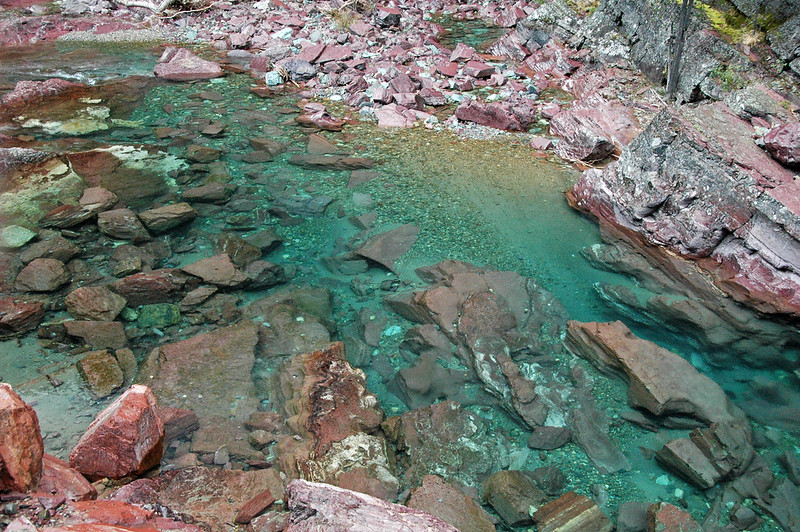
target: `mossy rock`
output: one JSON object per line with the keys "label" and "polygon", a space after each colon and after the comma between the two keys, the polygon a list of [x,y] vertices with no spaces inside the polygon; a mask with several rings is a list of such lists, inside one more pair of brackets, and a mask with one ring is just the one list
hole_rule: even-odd
{"label": "mossy rock", "polygon": [[156,303],[158,304],[145,305],[140,308],[137,323],[139,327],[144,329],[155,328],[163,328],[180,323],[181,317],[179,306],[171,303]]}

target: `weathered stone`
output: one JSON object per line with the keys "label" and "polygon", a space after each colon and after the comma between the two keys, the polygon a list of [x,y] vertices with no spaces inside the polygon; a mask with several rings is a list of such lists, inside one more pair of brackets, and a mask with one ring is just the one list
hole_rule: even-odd
{"label": "weathered stone", "polygon": [[177,324],[181,322],[181,315],[179,305],[170,303],[156,303],[149,305],[143,305],[139,310],[139,314],[137,318],[137,325],[143,329],[158,328],[165,328]]}
{"label": "weathered stone", "polygon": [[528,473],[531,478],[535,480],[540,489],[547,495],[551,497],[558,497],[563,493],[568,481],[567,477],[559,467],[555,466],[542,466]]}
{"label": "weathered stone", "polygon": [[80,207],[85,210],[96,213],[111,209],[118,201],[118,197],[113,192],[101,187],[90,187],[85,189],[79,201]]}
{"label": "weathered stone", "polygon": [[282,266],[266,261],[258,260],[247,266],[244,273],[250,278],[250,282],[248,289],[252,290],[269,288],[287,281],[287,277],[285,271]]}
{"label": "weathered stone", "polygon": [[246,524],[253,520],[258,515],[265,511],[270,506],[275,502],[275,498],[268,489],[257,494],[243,505],[241,507],[238,511],[234,519],[234,523],[241,524]]}
{"label": "weathered stone", "polygon": [[87,345],[94,348],[102,349],[106,348],[117,349],[124,348],[127,344],[127,339],[122,323],[115,321],[65,321],[64,326],[68,335],[79,338]]}
{"label": "weathered stone", "polygon": [[43,239],[28,246],[20,255],[20,260],[26,264],[38,258],[46,258],[58,260],[66,264],[81,252],[75,244],[59,235],[53,235],[53,236]]}
{"label": "weathered stone", "polygon": [[507,525],[513,527],[527,526],[533,523],[529,508],[538,508],[547,502],[547,497],[538,489],[533,480],[527,476],[522,471],[506,470],[496,472],[484,481],[482,488],[482,497],[485,503],[490,504]]}
{"label": "weathered stone", "polygon": [[25,333],[36,328],[39,324],[45,313],[44,306],[40,301],[28,302],[12,297],[0,298],[0,337],[4,337],[9,335]]}
{"label": "weathered stone", "polygon": [[26,492],[36,487],[42,474],[43,441],[40,433],[38,417],[32,407],[24,402],[8,383],[0,383],[0,491],[15,491]]}
{"label": "weathered stone", "polygon": [[800,123],[795,122],[782,125],[770,131],[764,138],[764,145],[768,152],[777,160],[783,164],[788,166],[795,167],[800,166]]}
{"label": "weathered stone", "polygon": [[225,414],[237,418],[243,418],[256,409],[255,390],[251,375],[255,357],[254,352],[258,338],[256,325],[250,322],[244,322],[238,325],[219,329],[212,332],[197,335],[184,341],[160,346],[152,351],[142,365],[137,381],[149,385],[163,405],[191,409],[200,417]]}
{"label": "weathered stone", "polygon": [[136,242],[143,242],[150,239],[150,235],[134,212],[129,209],[113,209],[115,210],[104,211],[98,214],[98,227],[102,233],[114,238]]}
{"label": "weathered stone", "polygon": [[86,92],[87,86],[82,84],[75,83],[59,78],[52,78],[42,81],[32,81],[26,80],[18,81],[12,91],[4,95],[2,101],[3,115],[16,116],[21,113],[27,108],[37,106],[47,100],[61,97],[74,96]]}
{"label": "weathered stone", "polygon": [[165,443],[169,444],[174,440],[183,438],[195,431],[199,426],[198,416],[191,410],[187,409],[175,408],[163,406],[159,406],[158,413],[165,427]]}
{"label": "weathered stone", "polygon": [[96,498],[97,492],[94,486],[90,483],[76,470],[70,467],[68,463],[55,457],[45,453],[42,460],[43,467],[41,478],[37,487],[37,492],[52,493],[63,496],[70,501],[77,501],[90,500]]}
{"label": "weathered stone", "polygon": [[224,203],[228,201],[236,190],[236,185],[225,183],[210,183],[210,184],[192,188],[185,190],[182,194],[182,198],[188,202],[207,203]]}
{"label": "weathered stone", "polygon": [[273,207],[282,210],[291,215],[302,217],[322,216],[329,204],[333,201],[332,197],[324,195],[320,196],[302,196],[294,195],[292,196],[286,196],[279,198],[273,203]]}
{"label": "weathered stone", "polygon": [[219,159],[222,153],[221,150],[209,146],[201,145],[196,145],[194,144],[187,147],[186,152],[186,156],[189,161],[197,163],[210,163]]}
{"label": "weathered stone", "polygon": [[215,63],[201,59],[186,49],[173,47],[167,47],[158,61],[155,67],[154,72],[156,76],[169,80],[176,81],[183,81],[200,80],[214,78],[222,76],[223,72],[220,66]]}
{"label": "weathered stone", "polygon": [[261,248],[243,239],[233,235],[227,234],[222,234],[218,237],[217,244],[218,251],[227,254],[236,266],[242,268],[246,268],[252,263],[260,259],[263,253]]}
{"label": "weathered stone", "polygon": [[288,160],[289,164],[300,166],[306,168],[325,168],[341,170],[348,170],[367,169],[372,168],[375,164],[375,160],[368,158],[352,157],[337,155],[325,155],[295,154]]}
{"label": "weathered stone", "polygon": [[528,439],[527,444],[530,448],[545,450],[553,450],[561,447],[570,441],[571,437],[571,431],[566,427],[559,427],[544,426],[540,427],[534,427],[531,435]]}
{"label": "weathered stone", "polygon": [[647,532],[648,513],[649,505],[646,503],[631,501],[622,503],[618,506],[616,532]]}
{"label": "weathered stone", "polygon": [[174,228],[192,221],[197,215],[197,211],[187,203],[182,202],[144,211],[139,213],[139,218],[149,232],[153,234],[159,234],[167,232]]}
{"label": "weathered stone", "polygon": [[455,527],[461,532],[494,532],[496,529],[490,517],[484,509],[473,499],[446,482],[441,477],[434,475],[426,475],[422,480],[422,485],[412,490],[408,499],[405,504],[409,508],[420,510],[437,517]]}
{"label": "weathered stone", "polygon": [[[294,480],[287,486],[288,506],[291,513],[289,526],[286,532],[310,532],[314,530],[398,530],[408,530],[438,532],[454,532],[458,529],[437,518],[422,511],[391,503],[360,493],[325,484]],[[342,512],[342,508],[347,508],[348,512]]]}
{"label": "weathered stone", "polygon": [[106,350],[101,350],[92,352],[84,356],[76,365],[79,373],[89,389],[97,398],[102,398],[106,397],[121,387],[124,381],[124,375],[115,357]]}
{"label": "weathered stone", "polygon": [[199,277],[208,283],[224,287],[239,287],[250,281],[249,277],[243,272],[238,269],[227,254],[219,254],[193,263],[182,268],[184,272]]}
{"label": "weathered stone", "polygon": [[63,229],[74,227],[82,223],[95,217],[96,213],[87,210],[75,205],[67,204],[55,208],[49,211],[39,220],[38,225],[44,228],[50,227]]}
{"label": "weathered stone", "polygon": [[375,235],[366,241],[354,251],[355,254],[374,261],[392,271],[394,271],[394,264],[397,259],[407,252],[416,240],[419,233],[419,227],[411,224],[406,224],[391,230],[379,233]]}
{"label": "weathered stone", "polygon": [[81,319],[99,321],[111,321],[115,319],[126,305],[126,299],[112,291],[105,286],[93,286],[91,287],[80,287],[69,293],[65,298],[65,302],[68,312],[76,319]]}
{"label": "weathered stone", "polygon": [[37,233],[19,225],[9,225],[0,229],[0,248],[12,249],[16,249],[20,248],[32,240],[37,237]]}
{"label": "weathered stone", "polygon": [[184,289],[196,287],[196,283],[189,282],[191,278],[180,270],[168,268],[134,274],[115,281],[109,285],[109,288],[127,299],[128,305],[134,307],[145,304],[175,301],[179,300],[182,296]]}
{"label": "weathered stone", "polygon": [[590,499],[571,491],[537,509],[533,518],[538,527],[539,532],[580,532],[590,530],[594,532],[611,532],[614,528],[612,523],[597,505]]}
{"label": "weathered stone", "polygon": [[574,354],[586,358],[601,370],[608,373],[623,372],[629,381],[629,400],[632,405],[645,409],[657,416],[676,415],[689,415],[707,423],[740,420],[744,415],[728,398],[724,391],[709,378],[701,374],[685,359],[648,341],[637,338],[622,322],[604,323],[584,323],[569,321],[565,344]]}
{"label": "weathered stone", "polygon": [[609,421],[605,411],[599,408],[591,394],[584,390],[579,390],[576,399],[576,403],[569,413],[568,424],[573,436],[573,440],[584,450],[597,470],[602,474],[629,470],[631,466],[629,461],[609,434]]}
{"label": "weathered stone", "polygon": [[455,112],[455,116],[460,120],[472,122],[497,129],[511,131],[527,131],[531,124],[532,117],[518,110],[515,106],[508,103],[484,103],[468,99],[461,103]]}
{"label": "weathered stone", "polygon": [[98,414],[70,453],[70,466],[77,470],[90,479],[106,478],[120,478],[130,475],[139,475],[159,464],[164,450],[164,426],[157,413],[157,400],[152,391],[146,386],[134,385],[105,409]]}
{"label": "weathered stone", "polygon": [[33,292],[50,292],[56,290],[71,280],[68,270],[62,262],[55,259],[41,258],[32,261],[20,271],[16,278],[15,285],[18,290]]}
{"label": "weathered stone", "polygon": [[688,513],[673,505],[665,502],[652,504],[648,510],[648,532],[699,532],[703,529]]}

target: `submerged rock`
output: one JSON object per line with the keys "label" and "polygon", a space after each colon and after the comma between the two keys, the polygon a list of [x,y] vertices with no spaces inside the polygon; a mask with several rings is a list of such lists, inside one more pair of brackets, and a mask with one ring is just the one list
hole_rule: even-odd
{"label": "submerged rock", "polygon": [[65,266],[61,261],[54,259],[40,258],[32,261],[19,272],[16,278],[15,285],[18,290],[32,292],[51,292],[57,290],[71,279],[69,272]]}
{"label": "submerged rock", "polygon": [[45,313],[44,305],[40,302],[34,301],[29,302],[12,297],[0,298],[0,338],[10,335],[25,333],[34,329],[38,326]]}
{"label": "submerged rock", "polygon": [[537,525],[540,532],[579,532],[591,530],[593,532],[611,532],[614,528],[613,524],[592,499],[575,493],[571,491],[563,495],[557,499],[538,508],[534,514],[533,519]]}
{"label": "submerged rock", "polygon": [[125,298],[113,292],[105,286],[93,286],[91,287],[80,287],[67,294],[64,301],[68,311],[75,319],[79,319],[102,321],[113,321],[125,307],[127,302]]}
{"label": "submerged rock", "polygon": [[495,473],[486,479],[482,486],[482,499],[496,511],[507,525],[513,527],[527,526],[533,524],[533,520],[530,514],[530,508],[538,508],[547,501],[546,495],[539,490],[532,478],[527,477],[523,471],[508,470]]}
{"label": "submerged rock", "polygon": [[422,480],[422,485],[412,490],[405,505],[411,508],[423,511],[435,516],[455,527],[461,532],[494,532],[496,529],[488,513],[473,499],[460,491],[437,475],[426,475]]}

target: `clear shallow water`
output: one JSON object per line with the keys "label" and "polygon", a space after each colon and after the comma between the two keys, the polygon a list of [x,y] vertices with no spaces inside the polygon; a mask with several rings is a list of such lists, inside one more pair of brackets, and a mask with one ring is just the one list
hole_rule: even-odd
{"label": "clear shallow water", "polygon": [[460,42],[472,47],[482,53],[497,39],[505,34],[509,29],[493,25],[482,19],[459,18],[452,15],[435,15],[431,20],[445,28],[446,32],[440,36],[439,41],[442,46],[453,48]]}
{"label": "clear shallow water", "polygon": [[[255,207],[246,210],[216,209],[193,223],[186,236],[197,244],[193,250],[170,259],[170,265],[180,266],[212,254],[213,236],[243,223],[253,227],[274,227],[285,237],[285,244],[265,258],[297,269],[295,282],[326,286],[335,293],[335,316],[340,327],[348,325],[359,308],[381,308],[380,296],[357,298],[349,287],[353,277],[330,271],[324,261],[360,231],[347,218],[374,210],[378,213],[374,228],[409,222],[420,227],[419,239],[396,264],[400,279],[413,285],[419,284],[413,269],[447,259],[458,259],[534,277],[564,304],[572,320],[605,321],[623,317],[596,297],[596,283],[622,284],[637,290],[636,284],[623,275],[596,270],[579,254],[583,248],[601,242],[596,226],[569,208],[562,194],[577,178],[577,171],[558,162],[535,157],[524,137],[504,137],[491,141],[461,140],[449,131],[406,130],[384,131],[367,122],[356,122],[341,133],[323,134],[348,154],[376,158],[378,178],[348,190],[349,171],[309,170],[286,164],[291,155],[305,152],[307,134],[291,122],[297,111],[297,98],[291,95],[264,100],[248,91],[253,81],[244,74],[192,85],[153,83],[140,105],[124,116],[128,125],[85,135],[83,143],[151,144],[176,156],[184,156],[184,145],[153,136],[154,127],[196,129],[211,120],[226,126],[224,137],[196,139],[224,150],[231,181],[244,189]],[[684,491],[691,511],[699,518],[706,512],[706,498],[682,481],[666,473],[643,456],[638,447],[656,448],[674,434],[663,431],[656,437],[618,419],[627,406],[627,392],[623,383],[600,377],[583,362],[578,362],[596,377],[594,395],[612,419],[611,436],[622,445],[633,466],[632,472],[601,477],[574,443],[541,457],[526,447],[527,432],[496,408],[470,407],[493,428],[516,444],[515,466],[530,469],[544,465],[558,465],[570,478],[569,488],[588,494],[592,485],[600,483],[609,494],[609,509],[626,500],[666,500],[677,503],[676,488]],[[50,451],[62,456],[105,402],[90,401],[77,382],[68,355],[47,355],[28,337],[18,345],[3,341],[0,349],[11,356],[0,357],[0,375],[22,389],[25,398],[37,404]],[[265,213],[270,197],[285,192],[330,196],[334,200],[323,215],[306,219],[298,225],[280,226]],[[374,366],[366,367],[369,385],[389,415],[406,411],[405,405],[391,393],[384,377],[388,363],[393,371],[408,364],[397,353],[402,333],[383,337]],[[250,151],[249,137],[269,137],[286,144],[289,150],[269,163],[245,163],[237,157]],[[690,358],[695,348],[655,329],[639,328],[637,334],[662,341]],[[376,284],[395,276],[378,267],[358,276]],[[139,54],[135,69],[150,72],[157,54]],[[54,391],[40,375],[52,372],[67,383]],[[411,325],[392,313],[386,327],[398,326],[402,332]],[[797,443],[789,434],[777,434],[781,447],[789,448]],[[108,72],[114,55],[100,59],[96,72]],[[723,381],[731,390],[741,383],[734,377]],[[16,73],[23,79],[32,78],[21,64]],[[175,191],[174,175],[163,177]],[[71,407],[68,424],[64,412]],[[332,106],[336,115],[345,112]],[[94,55],[80,61],[93,62]]]}

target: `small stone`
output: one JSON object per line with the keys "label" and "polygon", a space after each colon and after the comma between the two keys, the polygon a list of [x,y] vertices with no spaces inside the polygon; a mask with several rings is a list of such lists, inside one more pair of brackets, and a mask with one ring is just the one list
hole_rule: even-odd
{"label": "small stone", "polygon": [[140,328],[145,329],[150,329],[155,328],[162,329],[177,324],[181,322],[181,315],[179,305],[170,303],[154,303],[156,304],[145,305],[140,308],[137,323]]}
{"label": "small stone", "polygon": [[116,358],[106,350],[101,350],[89,353],[76,364],[79,373],[89,389],[97,398],[104,398],[120,388],[124,382],[124,376],[122,371],[117,362]]}
{"label": "small stone", "polygon": [[100,321],[111,321],[115,319],[126,305],[127,302],[125,298],[113,292],[104,286],[95,286],[93,287],[80,287],[68,294],[64,299],[68,312],[76,319],[82,319]]}
{"label": "small stone", "polygon": [[16,278],[15,285],[18,290],[33,292],[48,292],[55,291],[70,280],[70,275],[64,264],[60,261],[54,259],[40,258],[32,261],[20,271]]}
{"label": "small stone", "polygon": [[490,476],[482,485],[483,500],[494,508],[506,524],[512,527],[526,526],[533,523],[530,513],[530,507],[538,508],[547,501],[547,497],[537,488],[532,479],[520,471],[500,471]]}
{"label": "small stone", "polygon": [[0,229],[0,248],[17,249],[25,245],[37,236],[37,233],[19,225],[10,225]]}

